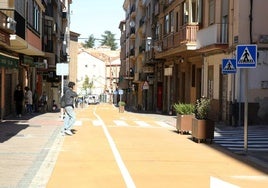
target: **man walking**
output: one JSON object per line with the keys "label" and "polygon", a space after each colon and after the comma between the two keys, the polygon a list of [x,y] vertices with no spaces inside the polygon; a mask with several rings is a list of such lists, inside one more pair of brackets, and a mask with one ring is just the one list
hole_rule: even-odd
{"label": "man walking", "polygon": [[17,117],[21,117],[22,113],[23,105],[24,94],[22,88],[20,84],[18,84],[15,91],[14,92],[14,98],[16,110],[16,113]]}
{"label": "man walking", "polygon": [[74,82],[69,82],[68,85],[68,89],[67,87],[64,91],[64,96],[65,105],[64,109],[65,111],[64,126],[62,132],[67,135],[71,135],[73,134],[71,130],[75,122],[76,118],[74,110],[74,98],[78,96],[76,92],[74,91],[73,91],[75,84]]}

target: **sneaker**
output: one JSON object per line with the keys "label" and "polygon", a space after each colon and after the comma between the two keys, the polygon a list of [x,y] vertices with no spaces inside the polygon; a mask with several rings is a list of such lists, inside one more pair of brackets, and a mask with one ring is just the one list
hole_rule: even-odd
{"label": "sneaker", "polygon": [[69,135],[73,135],[73,133],[69,130],[65,130],[65,134]]}

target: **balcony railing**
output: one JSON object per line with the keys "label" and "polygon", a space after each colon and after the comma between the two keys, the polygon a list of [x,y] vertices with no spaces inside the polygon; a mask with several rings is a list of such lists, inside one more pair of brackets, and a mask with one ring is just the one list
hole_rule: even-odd
{"label": "balcony railing", "polygon": [[191,50],[196,48],[197,34],[197,32],[199,28],[198,24],[187,24],[189,25],[182,26],[181,29],[180,28],[178,32],[171,33],[167,35],[163,36],[162,41],[161,39],[157,42],[156,43],[157,46],[162,47],[163,52],[164,51],[169,49],[178,47],[182,45],[186,45],[187,47],[187,49]]}
{"label": "balcony railing", "polygon": [[197,47],[198,49],[204,47],[214,44],[227,44],[228,42],[228,25],[226,24],[214,24],[206,28],[202,29],[197,32]]}

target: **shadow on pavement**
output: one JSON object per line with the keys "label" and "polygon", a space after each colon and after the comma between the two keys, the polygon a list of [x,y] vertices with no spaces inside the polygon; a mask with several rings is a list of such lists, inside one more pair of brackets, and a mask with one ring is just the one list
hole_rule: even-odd
{"label": "shadow on pavement", "polygon": [[6,141],[15,136],[24,136],[21,134],[19,134],[20,131],[29,127],[29,124],[20,124],[20,120],[5,120],[5,121],[0,123],[0,143],[2,143]]}

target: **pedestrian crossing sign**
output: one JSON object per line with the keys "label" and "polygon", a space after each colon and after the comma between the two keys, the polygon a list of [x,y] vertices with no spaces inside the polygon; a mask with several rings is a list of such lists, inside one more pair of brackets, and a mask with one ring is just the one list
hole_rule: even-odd
{"label": "pedestrian crossing sign", "polygon": [[257,45],[237,45],[236,50],[237,55],[236,56],[236,60],[237,68],[256,68],[257,62]]}
{"label": "pedestrian crossing sign", "polygon": [[236,59],[223,59],[222,62],[222,73],[225,74],[232,73],[236,73]]}

